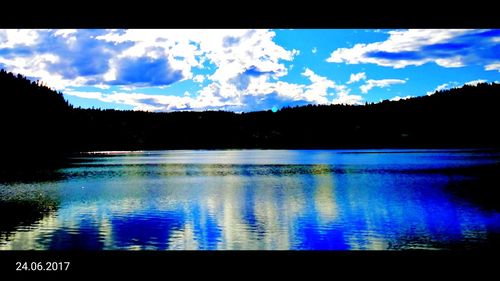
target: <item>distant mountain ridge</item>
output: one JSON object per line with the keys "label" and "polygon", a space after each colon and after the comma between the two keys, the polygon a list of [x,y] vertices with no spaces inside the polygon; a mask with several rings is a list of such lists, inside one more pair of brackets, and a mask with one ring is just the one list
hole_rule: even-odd
{"label": "distant mountain ridge", "polygon": [[93,150],[191,149],[262,148],[301,148],[305,149],[324,148],[417,147],[498,147],[500,143],[498,132],[500,96],[500,84],[486,83],[436,92],[432,95],[363,105],[311,105],[282,109],[277,112],[266,111],[238,113],[220,111],[156,113],[146,112],[75,108],[66,101],[61,93],[17,75],[0,70],[0,131],[2,135],[0,146],[5,155],[22,152],[48,155]]}

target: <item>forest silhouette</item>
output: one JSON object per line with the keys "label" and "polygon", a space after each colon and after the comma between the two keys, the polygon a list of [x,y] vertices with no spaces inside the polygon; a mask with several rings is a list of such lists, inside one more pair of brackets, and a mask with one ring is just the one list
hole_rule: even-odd
{"label": "forest silhouette", "polygon": [[35,155],[39,158],[77,152],[104,150],[198,149],[274,148],[292,149],[343,148],[382,148],[497,147],[500,143],[498,132],[500,84],[492,83],[482,83],[437,92],[433,95],[417,97],[396,101],[385,101],[360,105],[312,105],[282,108],[276,112],[268,111],[237,113],[224,111],[182,112],[154,112],[76,108],[67,102],[62,94],[37,81],[30,81],[27,77],[0,70],[0,124],[1,138],[0,143],[4,156]]}

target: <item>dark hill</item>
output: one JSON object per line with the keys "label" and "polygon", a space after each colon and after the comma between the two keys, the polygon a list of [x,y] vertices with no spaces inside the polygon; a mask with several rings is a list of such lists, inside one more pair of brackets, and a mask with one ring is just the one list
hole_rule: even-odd
{"label": "dark hill", "polygon": [[0,128],[2,136],[0,144],[5,155],[23,152],[50,154],[95,150],[176,149],[185,148],[312,148],[411,147],[498,147],[500,140],[498,132],[500,85],[486,83],[438,92],[433,95],[397,101],[384,101],[379,103],[356,106],[346,105],[312,105],[282,109],[275,113],[268,111],[253,112],[240,114],[220,111],[159,113],[74,108],[66,102],[61,94],[19,75],[15,76],[2,70],[0,74]]}
{"label": "dark hill", "polygon": [[1,149],[3,155],[19,153],[21,151],[28,153],[36,152],[46,154],[50,154],[67,150],[70,148],[67,139],[67,129],[70,124],[68,118],[71,114],[72,108],[64,98],[62,94],[54,91],[40,83],[31,81],[21,75],[16,76],[3,70],[0,70],[0,119]]}
{"label": "dark hill", "polygon": [[418,97],[397,101],[384,101],[380,103],[357,106],[334,105],[326,106],[308,106],[282,110],[280,118],[281,124],[288,124],[281,131],[287,138],[294,139],[298,146],[305,143],[322,147],[336,146],[359,147],[460,147],[499,146],[498,122],[500,115],[497,108],[500,101],[500,85],[483,83],[476,86],[470,86],[438,92],[433,95]]}
{"label": "dark hill", "polygon": [[76,110],[79,150],[106,149],[156,149],[179,148],[332,148],[347,147],[351,148],[366,147],[494,147],[500,144],[498,133],[500,90],[500,84],[480,84],[441,92],[432,95],[397,101],[387,101],[359,106],[339,105],[312,105],[283,109],[275,113],[264,111],[239,114],[223,111],[155,113],[107,110]]}

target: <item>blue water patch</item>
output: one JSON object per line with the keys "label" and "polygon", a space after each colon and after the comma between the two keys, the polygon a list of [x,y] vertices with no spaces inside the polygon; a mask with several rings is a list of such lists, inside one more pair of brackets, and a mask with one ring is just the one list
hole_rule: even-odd
{"label": "blue water patch", "polygon": [[491,188],[499,184],[496,174],[500,172],[500,153],[494,150],[452,149],[420,150],[367,150],[194,150],[115,152],[98,152],[79,157],[69,166],[58,170],[59,176],[48,181],[0,184],[0,199],[20,198],[28,202],[42,198],[48,202],[58,202],[56,208],[45,215],[35,217],[31,223],[23,221],[6,236],[0,236],[0,249],[159,250],[182,249],[216,250],[221,249],[274,250],[331,250],[468,249],[497,247],[500,230],[499,207],[481,201]]}
{"label": "blue water patch", "polygon": [[133,246],[139,246],[140,249],[150,249],[163,250],[168,249],[171,233],[176,230],[181,229],[183,221],[179,215],[168,212],[149,210],[149,211],[122,217],[115,217],[111,219],[111,223],[113,231],[113,237],[115,247],[128,249],[126,248]]}

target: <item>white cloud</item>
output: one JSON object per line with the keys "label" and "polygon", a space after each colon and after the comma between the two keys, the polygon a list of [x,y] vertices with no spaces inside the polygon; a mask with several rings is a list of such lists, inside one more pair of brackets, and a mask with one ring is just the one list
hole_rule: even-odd
{"label": "white cloud", "polygon": [[396,84],[402,84],[406,83],[406,80],[396,79],[387,79],[375,80],[371,79],[366,81],[364,85],[360,86],[360,91],[364,94],[368,93],[368,91],[375,87],[383,88]]}
{"label": "white cloud", "polygon": [[404,97],[396,96],[390,99],[390,101],[396,101],[408,99],[412,98],[414,96],[409,95]]}
{"label": "white cloud", "polygon": [[114,43],[133,42],[133,46],[124,51],[120,56],[125,57],[135,57],[148,56],[153,57],[166,56],[174,69],[181,70],[183,75],[187,80],[192,78],[191,67],[203,68],[203,62],[208,61],[217,67],[216,71],[208,77],[210,80],[225,84],[231,79],[252,67],[264,72],[272,72],[277,78],[287,74],[287,70],[280,60],[292,60],[294,56],[298,54],[297,50],[286,50],[273,41],[275,35],[273,31],[261,29],[257,30],[232,29],[226,30],[219,29],[214,30],[127,30],[123,32],[113,31],[107,34],[96,37],[96,39]]}
{"label": "white cloud", "polygon": [[461,67],[465,66],[465,65],[461,56],[453,56],[455,57],[451,57],[444,59],[435,59],[435,63],[439,65],[444,67],[451,68]]}
{"label": "white cloud", "polygon": [[[101,51],[101,45],[110,43],[116,45],[126,43],[130,46],[123,48],[117,48],[118,52],[109,58],[103,58],[111,65],[105,74],[101,74],[101,81],[111,82],[117,78],[117,71],[118,63],[125,58],[139,58],[148,57],[154,59],[167,59],[170,67],[176,71],[181,71],[183,79],[193,79],[192,68],[205,68],[204,62],[208,62],[215,66],[215,71],[210,75],[203,77],[222,84],[228,83],[231,79],[252,68],[262,72],[267,72],[275,78],[287,75],[287,70],[282,61],[290,61],[300,52],[296,50],[287,50],[274,42],[275,35],[274,31],[262,29],[254,30],[237,29],[187,30],[149,30],[145,29],[131,30],[112,30],[95,32],[83,30],[43,30],[44,39],[52,37],[72,38],[79,33],[85,33],[81,40],[95,40],[94,44],[90,46]],[[34,45],[39,38],[40,30],[0,30],[0,47],[9,48],[19,45]],[[46,53],[22,57],[34,60],[41,56],[51,56],[58,57],[56,52],[52,53],[50,49],[42,48]],[[47,67],[38,62],[33,61],[23,63],[24,68],[39,68],[44,71]],[[3,57],[3,63],[9,67],[17,62]],[[53,75],[53,72],[47,71],[43,78]],[[197,76],[195,80],[201,81],[203,76]],[[106,53],[108,49],[102,48],[102,51]]]}
{"label": "white cloud", "polygon": [[500,72],[500,62],[494,62],[496,63],[492,63],[485,66],[485,70],[491,71],[489,70],[495,70]]}
{"label": "white cloud", "polygon": [[205,76],[203,75],[199,75],[201,74],[194,76],[192,80],[195,81],[193,82],[201,83],[205,80]]}
{"label": "white cloud", "polygon": [[[285,49],[274,42],[275,32],[268,30],[251,30],[231,29],[227,30],[130,30],[123,32],[111,32],[105,35],[97,37],[97,39],[116,43],[125,42],[134,42],[133,46],[123,52],[122,56],[168,56],[171,66],[175,69],[181,69],[185,79],[191,79],[196,82],[201,83],[207,79],[212,82],[200,90],[197,98],[187,101],[192,108],[238,106],[245,106],[250,96],[265,100],[276,95],[283,99],[298,99],[306,97],[302,91],[299,95],[297,89],[302,87],[295,87],[290,84],[277,82],[270,82],[270,78],[277,79],[289,73],[282,61],[292,61],[299,51]],[[198,75],[193,77],[192,68],[204,68],[206,62],[215,66],[215,71],[206,76]],[[325,102],[320,95],[309,95],[307,100]],[[114,79],[113,72],[115,68],[113,66],[108,73],[110,80]],[[283,89],[290,91],[285,93]]]}
{"label": "white cloud", "polygon": [[318,53],[317,52],[317,47],[312,47],[314,48],[310,51],[314,54]]}
{"label": "white cloud", "polygon": [[[463,84],[459,84],[458,82],[452,81],[450,82],[441,84],[437,86],[434,90],[430,91],[429,91],[425,94],[428,96],[435,94],[437,92],[450,89],[453,87],[456,87]],[[469,85],[474,86],[480,83],[483,83],[488,81],[489,80],[481,79],[476,79],[478,80],[474,80],[466,82],[463,85]]]}
{"label": "white cloud", "polygon": [[464,85],[476,86],[478,84],[487,82],[489,80],[482,79],[478,79],[476,80],[475,80],[464,83]]}
{"label": "white cloud", "polygon": [[48,86],[57,90],[61,90],[70,86],[81,86],[85,85],[86,79],[82,77],[77,77],[73,79],[66,79],[59,74],[53,73],[47,70],[47,65],[59,62],[61,57],[53,54],[40,54],[35,56],[18,56],[11,58],[0,57],[0,64],[8,65],[8,70],[29,77],[35,77]]}
{"label": "white cloud", "polygon": [[93,85],[94,87],[105,90],[111,88],[111,86],[104,84],[100,83],[102,84],[99,84]]}
{"label": "white cloud", "polygon": [[58,29],[60,30],[56,30],[54,33],[55,36],[62,36],[63,38],[67,38],[76,33],[77,33],[77,30],[75,29]]}
{"label": "white cloud", "polygon": [[133,106],[135,110],[152,111],[177,110],[190,109],[190,105],[196,103],[196,101],[189,97],[168,96],[160,95],[151,95],[139,93],[117,93],[105,94],[98,92],[69,91],[64,94],[82,98],[95,99],[106,102],[121,104]]}
{"label": "white cloud", "polygon": [[359,95],[351,95],[345,92],[340,92],[336,95],[338,96],[332,100],[331,103],[334,104],[347,104],[352,105],[357,104],[361,104],[363,100],[363,97]]}
{"label": "white cloud", "polygon": [[[444,83],[438,86],[433,90],[426,93],[426,95],[430,96],[436,93],[437,92],[444,90],[447,90],[451,88],[451,87],[458,86],[458,83],[454,81],[446,83]],[[475,81],[471,81],[469,82],[473,82]]]}
{"label": "white cloud", "polygon": [[77,39],[75,35],[76,35],[78,31],[75,29],[60,29],[53,32],[54,36],[59,36],[65,38],[66,38],[66,42],[68,45],[72,45],[76,43]]}
{"label": "white cloud", "polygon": [[103,94],[100,92],[92,92],[78,91],[68,90],[70,91],[65,91],[64,94],[67,95],[83,98],[91,99],[95,99],[102,100],[103,98]]}
{"label": "white cloud", "polygon": [[[294,65],[286,66],[286,62],[292,62],[300,51],[292,49],[286,49],[275,42],[275,31],[262,29],[254,30],[235,29],[225,30],[156,30],[8,30],[0,31],[0,46],[11,48],[18,45],[33,46],[33,53],[0,57],[0,62],[10,70],[31,77],[39,77],[47,84],[57,89],[69,89],[65,94],[85,98],[130,105],[138,110],[219,109],[231,108],[245,110],[258,110],[270,105],[317,103],[359,103],[363,98],[358,95],[352,95],[347,87],[315,73],[310,68],[301,73],[311,81],[302,84],[279,81],[280,77],[285,77]],[[198,83],[209,83],[197,92],[182,92],[175,95],[165,95],[165,91],[156,95],[140,94],[140,87],[155,85],[161,89],[166,83],[158,83],[158,79],[145,79],[152,76],[144,70],[154,67],[161,68],[166,65],[170,73],[181,73],[178,79],[170,79],[174,82],[188,80]],[[78,91],[78,87],[91,86],[104,90],[102,93]],[[116,85],[121,93],[108,93],[112,85]],[[125,65],[134,71],[124,71],[124,62],[130,62]],[[204,69],[204,75],[197,74],[196,69]]]}
{"label": "white cloud", "polygon": [[[288,51],[276,44],[273,40],[275,33],[271,31],[263,30],[258,30],[254,31],[246,31],[239,37],[239,42],[237,46],[230,46],[226,47],[220,46],[211,46],[207,47],[207,57],[211,62],[217,66],[217,70],[208,78],[212,80],[221,83],[227,83],[238,75],[253,67],[261,72],[268,72],[275,78],[284,76],[288,73],[285,65],[280,62],[281,60],[290,61],[299,53],[295,50]],[[204,45],[202,42],[201,46],[202,50]]]}
{"label": "white cloud", "polygon": [[241,86],[241,82],[227,83],[214,82],[208,85],[200,91],[200,96],[206,99],[199,102],[205,102],[210,101],[214,106],[239,107],[246,111],[259,109],[253,107],[252,103],[256,103],[255,106],[270,106],[274,103],[306,103],[325,104],[329,103],[328,97],[329,89],[337,89],[341,87],[325,77],[318,75],[308,68],[301,74],[310,80],[311,84],[297,84],[280,81],[272,82],[269,79],[269,75],[248,76],[244,76],[245,85]]}
{"label": "white cloud", "polygon": [[12,48],[18,45],[30,46],[34,45],[39,37],[38,30],[16,29],[5,29],[0,31],[0,48]]}
{"label": "white cloud", "polygon": [[[410,29],[412,30],[394,31],[388,31],[389,36],[387,40],[368,44],[360,43],[355,45],[351,48],[340,48],[333,51],[327,61],[334,63],[345,63],[350,64],[369,63],[396,68],[402,68],[411,65],[418,66],[430,62],[434,62],[443,67],[457,67],[465,65],[464,64],[462,55],[450,56],[450,51],[446,52],[448,46],[453,46],[445,44],[452,42],[454,38],[467,34],[474,34],[480,31],[475,30],[455,29],[438,30],[436,29]],[[457,42],[456,48],[461,48]]]}
{"label": "white cloud", "polygon": [[430,91],[429,91],[425,94],[428,96],[432,95],[436,92],[447,89],[449,89],[451,81],[450,83],[445,83],[437,86],[434,90]]}
{"label": "white cloud", "polygon": [[124,86],[119,86],[119,89],[123,91],[134,91],[138,89],[139,88],[133,85],[122,85]]}
{"label": "white cloud", "polygon": [[[308,103],[323,104],[335,103],[350,104],[360,104],[363,98],[358,95],[349,95],[349,89],[344,85],[338,85],[325,77],[316,74],[310,69],[305,69],[302,75],[310,80],[311,84],[297,84],[280,81],[270,83],[265,76],[253,77],[246,88],[240,91],[230,84],[221,85],[217,82],[213,82],[203,88],[195,95],[185,91],[182,97],[169,95],[115,92],[108,94],[97,92],[68,91],[66,94],[83,98],[96,99],[105,102],[110,102],[132,106],[134,110],[157,111],[190,110],[221,109],[226,109],[238,111],[249,111],[261,109],[256,106],[270,108],[276,103],[293,103],[304,104]],[[333,99],[330,102],[326,96],[333,95]]]}
{"label": "white cloud", "polygon": [[306,91],[304,93],[304,98],[309,101],[316,103],[324,103],[322,104],[328,103],[327,95],[328,93],[328,89],[333,88],[338,88],[333,81],[330,80],[325,77],[320,76],[316,74],[308,68],[306,68],[302,75],[308,78],[312,83],[306,87]]}
{"label": "white cloud", "polygon": [[346,83],[349,84],[354,83],[367,78],[365,72],[362,72],[358,73],[352,73],[348,82]]}

